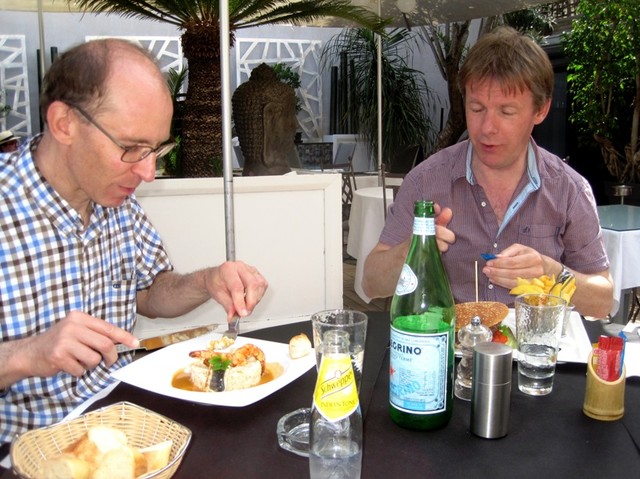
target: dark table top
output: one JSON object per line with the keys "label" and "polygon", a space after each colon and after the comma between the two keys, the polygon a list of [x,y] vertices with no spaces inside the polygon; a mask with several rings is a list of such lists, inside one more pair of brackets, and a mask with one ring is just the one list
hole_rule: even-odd
{"label": "dark table top", "polygon": [[[625,415],[620,421],[603,422],[590,419],[582,413],[586,366],[582,364],[560,364],[557,368],[553,392],[545,397],[529,397],[517,390],[517,368],[514,368],[509,434],[502,439],[488,440],[477,437],[469,432],[470,403],[455,398],[453,417],[449,425],[439,430],[421,432],[402,429],[392,422],[388,413],[388,345],[389,329],[387,313],[370,313],[361,395],[364,418],[364,439],[363,478],[394,477],[444,477],[449,478],[473,476],[498,478],[613,477],[636,477],[640,470],[640,378],[628,378],[626,382]],[[179,478],[215,477],[220,478],[250,478],[269,477],[292,478],[308,477],[308,460],[279,448],[276,435],[276,424],[281,416],[297,408],[310,406],[317,372],[313,368],[299,379],[259,402],[243,408],[208,406],[162,396],[122,383],[106,398],[93,405],[94,409],[121,401],[129,401],[158,412],[190,428],[193,433],[192,441],[175,476]],[[309,321],[256,331],[245,336],[284,342],[301,331],[311,336]],[[586,324],[590,337],[597,337],[597,326]],[[11,476],[5,472],[0,478]]]}

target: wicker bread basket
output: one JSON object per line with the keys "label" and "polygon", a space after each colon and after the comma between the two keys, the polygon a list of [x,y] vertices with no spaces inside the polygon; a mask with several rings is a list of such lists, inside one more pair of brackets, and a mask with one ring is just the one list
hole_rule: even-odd
{"label": "wicker bread basket", "polygon": [[87,430],[96,425],[106,425],[114,427],[125,433],[130,446],[140,448],[147,447],[169,439],[173,441],[169,464],[164,468],[141,477],[162,479],[171,478],[178,468],[191,439],[191,431],[182,425],[152,411],[128,402],[121,402],[83,415],[73,420],[30,431],[19,436],[11,445],[11,458],[14,471],[18,476],[27,479],[34,479],[39,476],[43,462],[47,459],[57,455],[80,438]]}

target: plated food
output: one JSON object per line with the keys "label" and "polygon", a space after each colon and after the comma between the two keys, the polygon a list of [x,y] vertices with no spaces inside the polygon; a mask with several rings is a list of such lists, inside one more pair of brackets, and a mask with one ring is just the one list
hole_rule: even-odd
{"label": "plated food", "polygon": [[297,359],[292,359],[289,353],[289,344],[239,336],[227,351],[240,348],[247,344],[252,344],[263,351],[265,359],[265,371],[257,385],[244,389],[215,392],[197,390],[184,370],[199,359],[188,356],[193,351],[210,349],[212,340],[221,336],[220,334],[209,334],[171,345],[145,355],[120,369],[114,371],[113,376],[117,379],[155,393],[191,402],[215,406],[236,407],[244,407],[261,400],[295,380],[315,365],[315,355],[309,354]]}
{"label": "plated food", "polygon": [[[253,343],[248,343],[234,348],[235,340],[225,337],[211,341],[207,349],[194,350],[189,352],[190,357],[197,360],[178,372],[172,382],[174,387],[203,392],[221,392],[247,389],[272,380],[282,374],[284,368],[278,363],[267,363],[264,351]],[[289,345],[289,356],[293,359],[299,359],[310,353],[312,349],[309,338],[302,333],[291,338]]]}
{"label": "plated food", "polygon": [[188,374],[194,386],[199,390],[205,392],[219,392],[246,389],[259,384],[266,369],[265,354],[261,349],[253,344],[247,344],[243,346],[227,351],[222,351],[211,349],[193,351],[188,355],[199,360],[190,365],[185,370]]}
{"label": "plated food", "polygon": [[297,335],[292,337],[289,342],[289,354],[292,359],[298,359],[303,357],[307,355],[311,352],[312,348],[311,343],[307,335],[303,333]]}
{"label": "plated food", "polygon": [[491,329],[493,336],[493,341],[503,343],[515,348],[517,345],[514,335],[509,326],[502,324],[509,312],[509,308],[503,303],[487,301],[480,301],[476,302],[469,302],[456,304],[456,332],[471,322],[471,319],[475,316],[479,316],[483,324]]}
{"label": "plated food", "polygon": [[571,299],[576,289],[576,278],[572,273],[566,272],[564,276],[560,276],[556,279],[555,275],[550,276],[544,275],[536,278],[528,279],[518,277],[516,286],[510,290],[510,294],[514,295],[529,294],[549,294],[559,296],[567,302],[567,304],[571,304]]}
{"label": "plated food", "polygon": [[489,328],[493,328],[501,323],[507,316],[509,312],[509,308],[503,303],[487,301],[480,301],[476,302],[470,302],[460,303],[455,305],[456,313],[456,331],[469,324],[474,316],[479,316],[483,324]]}

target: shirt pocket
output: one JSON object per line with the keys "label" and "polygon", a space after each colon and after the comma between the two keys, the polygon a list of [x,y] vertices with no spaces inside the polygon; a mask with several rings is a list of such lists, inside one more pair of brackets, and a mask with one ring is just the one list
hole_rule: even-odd
{"label": "shirt pocket", "polygon": [[559,259],[562,251],[561,248],[560,235],[561,227],[556,225],[548,224],[529,224],[525,225],[520,225],[518,235],[518,243],[533,248],[538,252],[556,259]]}

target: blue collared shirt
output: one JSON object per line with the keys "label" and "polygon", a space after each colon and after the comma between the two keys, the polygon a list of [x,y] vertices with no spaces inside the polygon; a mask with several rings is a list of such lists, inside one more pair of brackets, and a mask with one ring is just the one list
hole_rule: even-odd
{"label": "blue collared shirt", "polygon": [[[540,176],[538,170],[533,145],[529,142],[527,153],[527,174],[528,182],[510,204],[506,212],[498,231],[499,235],[531,193],[539,189],[541,184]],[[476,184],[471,164],[473,148],[471,142],[469,142],[467,151],[466,170],[466,177],[468,182],[472,185]]]}
{"label": "blue collared shirt", "polygon": [[[89,223],[85,226],[81,217],[51,186],[41,175],[36,167],[31,153],[39,146],[39,136],[29,146],[14,154],[0,158],[0,218],[2,223],[0,238],[0,340],[4,342],[40,334],[61,320],[71,311],[80,311],[132,331],[136,320],[136,295],[139,290],[148,288],[159,273],[172,268],[159,236],[134,198],[128,197],[120,207],[106,208],[94,203]],[[110,372],[131,362],[131,354],[121,354],[115,364],[108,368],[103,362],[78,379],[64,372],[48,377],[29,377],[19,381],[0,393],[0,442],[10,442],[16,433],[57,422],[78,404],[92,396],[112,382]]]}
{"label": "blue collared shirt", "polygon": [[[469,140],[439,151],[421,163],[406,176],[390,209],[379,241],[390,246],[398,244],[410,237],[412,231],[414,204],[417,199],[433,200],[441,206],[451,208],[453,215],[448,227],[455,233],[456,239],[442,256],[454,297],[457,302],[471,301],[475,300],[475,262],[481,261],[480,253],[497,254],[514,243],[525,245],[582,273],[591,274],[604,271],[609,267],[591,187],[586,180],[556,156],[536,146],[534,140],[530,141],[526,174],[521,179],[506,216],[501,222],[497,217],[482,186],[474,182],[469,167]],[[477,286],[480,299],[512,304],[513,299],[508,290],[491,283],[485,275],[479,274]]]}

